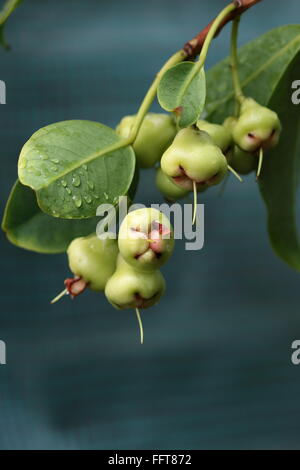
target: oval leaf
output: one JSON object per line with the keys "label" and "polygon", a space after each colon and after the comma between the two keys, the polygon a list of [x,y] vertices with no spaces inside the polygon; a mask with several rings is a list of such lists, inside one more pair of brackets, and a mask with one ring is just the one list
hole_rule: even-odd
{"label": "oval leaf", "polygon": [[[239,59],[239,75],[244,94],[252,97],[257,100],[260,104],[265,105],[269,102],[285,71],[299,50],[300,46],[300,25],[292,25],[290,26],[283,26],[272,30],[255,39],[239,49],[238,55]],[[229,63],[229,58],[226,58],[207,72],[206,77],[207,83],[206,118],[215,122],[221,122],[228,116],[234,113],[234,96]]]}
{"label": "oval leaf", "polygon": [[[239,73],[244,93],[256,99],[260,104],[268,106],[279,114],[283,127],[279,145],[267,153],[264,159],[263,168],[259,183],[261,192],[268,210],[268,229],[272,246],[277,255],[296,270],[300,270],[300,244],[297,230],[296,209],[296,191],[299,178],[300,152],[300,141],[298,136],[300,132],[300,113],[298,107],[292,104],[291,97],[292,90],[291,86],[293,81],[299,78],[300,56],[300,25],[291,25],[277,28],[270,31],[239,49]],[[207,105],[208,114],[207,119],[221,123],[227,116],[233,113],[234,105],[231,76],[229,69],[229,58],[214,66],[207,74],[207,79],[209,86]]]}
{"label": "oval leaf", "polygon": [[13,187],[7,203],[2,223],[2,227],[10,241],[14,244],[22,248],[42,253],[57,253],[66,251],[69,244],[76,237],[88,235],[96,230],[96,226],[100,219],[99,217],[81,220],[74,220],[58,219],[42,212],[37,203],[35,192],[28,187],[23,186],[18,180]]}
{"label": "oval leaf", "polygon": [[103,203],[117,204],[119,196],[126,195],[134,176],[135,164],[134,150],[129,146],[110,151],[110,146],[121,143],[121,139],[111,128],[96,122],[76,120],[55,123],[38,130],[25,144],[22,149],[19,160],[19,178],[22,184],[29,186],[37,192],[38,203],[42,210],[57,217],[68,218],[85,218],[95,216],[97,207]]}
{"label": "oval leaf", "polygon": [[158,86],[158,100],[162,108],[170,112],[173,111],[178,115],[178,124],[181,128],[190,126],[198,120],[204,107],[206,93],[205,74],[203,69],[193,77],[193,73],[197,64],[193,62],[183,62],[174,66],[165,72]]}
{"label": "oval leaf", "polygon": [[262,174],[260,180],[260,189],[268,210],[268,230],[272,246],[277,255],[293,268],[300,271],[300,244],[297,227],[296,210],[296,195],[299,176],[300,154],[300,112],[299,107],[291,102],[291,85],[294,80],[299,79],[300,61],[300,51],[284,74],[268,105],[279,114],[283,128],[279,144],[270,154],[265,156]]}

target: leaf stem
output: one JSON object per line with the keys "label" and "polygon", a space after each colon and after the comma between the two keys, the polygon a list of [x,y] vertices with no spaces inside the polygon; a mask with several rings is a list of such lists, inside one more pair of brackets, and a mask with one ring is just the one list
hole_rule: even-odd
{"label": "leaf stem", "polygon": [[198,61],[191,71],[190,76],[189,74],[187,85],[192,82],[194,78],[200,71],[204,65],[210,45],[218,29],[224,20],[231,12],[237,8],[237,4],[231,3],[225,7],[214,20],[211,25],[209,30],[205,38],[200,54]]}
{"label": "leaf stem", "polygon": [[185,59],[187,55],[183,50],[179,50],[168,59],[167,61],[157,74],[155,78],[145,96],[136,115],[136,117],[129,136],[128,139],[130,143],[134,142],[136,138],[144,118],[156,95],[158,85],[162,77],[167,70],[173,66],[181,62]]}
{"label": "leaf stem", "polygon": [[228,15],[230,13],[237,8],[237,4],[231,3],[225,7],[218,15],[214,20],[212,24],[204,41],[196,67],[193,73],[195,74],[200,71],[203,66],[205,62],[210,45],[218,29],[224,20]]}
{"label": "leaf stem", "polygon": [[7,0],[2,9],[0,12],[0,25],[2,25],[8,18],[10,16],[21,1],[22,0]]}
{"label": "leaf stem", "polygon": [[237,42],[240,17],[238,17],[232,22],[231,39],[231,48],[230,65],[231,69],[234,92],[236,103],[236,116],[238,117],[240,110],[240,106],[244,98],[244,97],[240,83],[238,72],[238,61]]}

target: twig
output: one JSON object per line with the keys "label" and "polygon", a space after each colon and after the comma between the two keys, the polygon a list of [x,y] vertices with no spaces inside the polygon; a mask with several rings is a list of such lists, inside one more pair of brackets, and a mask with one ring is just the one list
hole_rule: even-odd
{"label": "twig", "polygon": [[[191,59],[198,55],[201,50],[206,37],[210,29],[213,22],[212,21],[196,36],[191,40],[186,43],[183,49],[187,55],[187,59]],[[231,3],[237,5],[237,8],[228,14],[228,16],[223,20],[216,33],[215,36],[216,37],[226,24],[234,19],[239,16],[247,10],[262,0],[235,0]]]}

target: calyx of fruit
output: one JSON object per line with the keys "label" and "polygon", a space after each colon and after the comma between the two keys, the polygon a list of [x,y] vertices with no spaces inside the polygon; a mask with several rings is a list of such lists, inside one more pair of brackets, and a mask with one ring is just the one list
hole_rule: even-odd
{"label": "calyx of fruit", "polygon": [[162,194],[167,200],[172,202],[182,198],[186,196],[190,192],[179,186],[173,182],[172,178],[166,175],[159,167],[156,172],[156,185],[159,190]]}

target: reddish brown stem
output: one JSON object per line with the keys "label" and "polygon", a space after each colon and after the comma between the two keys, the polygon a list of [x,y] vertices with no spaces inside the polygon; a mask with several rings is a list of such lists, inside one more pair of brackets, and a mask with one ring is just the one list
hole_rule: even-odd
{"label": "reddish brown stem", "polygon": [[[198,55],[202,48],[203,44],[213,22],[212,21],[196,36],[191,40],[186,43],[183,49],[187,55],[187,59],[191,59]],[[216,37],[226,24],[231,21],[262,0],[234,0],[232,3],[238,6],[236,9],[230,13],[228,15],[223,21],[216,32],[215,37]]]}

